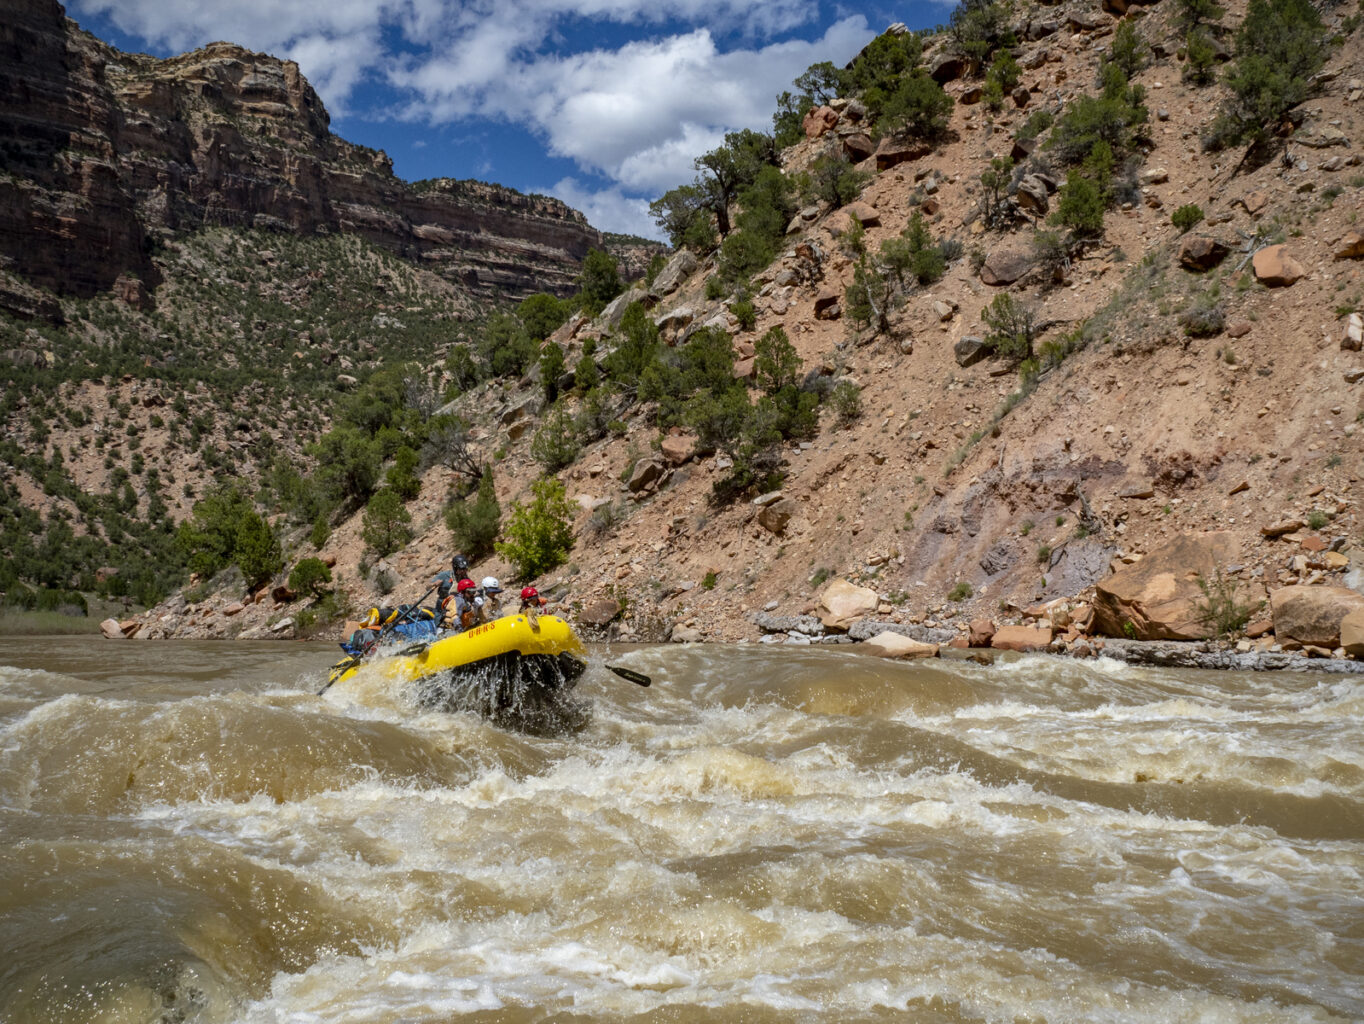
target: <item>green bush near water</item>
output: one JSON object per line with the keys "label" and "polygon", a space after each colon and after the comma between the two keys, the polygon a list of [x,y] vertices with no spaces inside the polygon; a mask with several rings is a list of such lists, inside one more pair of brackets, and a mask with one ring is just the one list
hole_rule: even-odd
{"label": "green bush near water", "polygon": [[496,545],[497,553],[512,563],[520,580],[531,580],[561,565],[566,561],[573,544],[572,524],[575,510],[567,498],[563,483],[553,477],[543,477],[532,484],[532,500],[528,503],[513,502],[510,521],[505,530],[507,540]]}

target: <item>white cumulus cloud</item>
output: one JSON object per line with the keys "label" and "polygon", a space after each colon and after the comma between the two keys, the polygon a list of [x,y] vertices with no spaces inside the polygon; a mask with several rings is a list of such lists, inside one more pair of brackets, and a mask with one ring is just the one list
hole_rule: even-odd
{"label": "white cumulus cloud", "polygon": [[[776,95],[812,62],[849,60],[873,35],[864,14],[846,14],[813,40],[797,34],[820,20],[820,0],[290,0],[235,0],[231,3],[155,0],[69,0],[73,17],[98,15],[154,47],[179,52],[221,39],[296,60],[334,115],[358,113],[431,125],[475,124],[489,120],[527,128],[552,155],[574,161],[588,178],[605,179],[608,187],[597,192],[570,176],[554,187],[561,198],[572,195],[596,225],[622,231],[653,234],[645,199],[692,178],[694,158],[721,143],[725,132],[743,128],[768,129]],[[364,88],[382,82],[398,99],[377,111]],[[586,38],[610,39],[612,43],[585,49],[570,42]]]}

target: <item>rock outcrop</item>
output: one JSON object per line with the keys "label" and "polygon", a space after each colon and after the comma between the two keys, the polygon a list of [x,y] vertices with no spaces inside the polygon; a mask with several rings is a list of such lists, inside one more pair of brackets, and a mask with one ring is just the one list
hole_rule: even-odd
{"label": "rock outcrop", "polygon": [[1293,642],[1327,648],[1333,648],[1340,644],[1342,622],[1347,616],[1364,610],[1364,596],[1348,588],[1327,586],[1290,585],[1277,590],[1270,596],[1276,638],[1281,642]]}
{"label": "rock outcrop", "polygon": [[1200,613],[1199,604],[1206,601],[1198,579],[1211,579],[1216,572],[1232,563],[1235,554],[1233,536],[1225,531],[1202,534],[1184,534],[1147,554],[1142,560],[1115,573],[1097,584],[1094,603],[1094,631],[1105,635],[1142,640],[1182,640],[1205,639],[1213,635],[1214,628]]}
{"label": "rock outcrop", "polygon": [[879,598],[875,591],[851,583],[843,579],[837,579],[830,583],[820,595],[820,620],[826,628],[845,631],[854,620],[870,615],[879,606]]}
{"label": "rock outcrop", "polygon": [[0,257],[31,282],[64,294],[87,295],[110,289],[121,276],[156,286],[150,255],[155,239],[211,225],[254,227],[306,235],[349,231],[416,261],[475,294],[519,296],[544,290],[568,292],[589,247],[602,247],[604,238],[578,213],[559,201],[478,182],[443,179],[409,184],[395,177],[387,155],[343,140],[329,132],[329,115],[296,64],[220,42],[168,60],[121,53],[80,31],[55,0],[24,0],[8,6],[0,39],[0,152],[7,175],[0,179]]}

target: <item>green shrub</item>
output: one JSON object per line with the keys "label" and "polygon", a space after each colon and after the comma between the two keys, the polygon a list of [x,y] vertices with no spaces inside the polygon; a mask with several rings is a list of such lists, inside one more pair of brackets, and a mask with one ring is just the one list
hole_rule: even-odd
{"label": "green shrub", "polygon": [[1149,49],[1138,33],[1135,22],[1126,18],[1119,22],[1115,30],[1109,53],[1109,59],[1123,74],[1129,80],[1137,74],[1145,64]]}
{"label": "green shrub", "polygon": [[386,477],[386,484],[404,500],[411,500],[419,495],[421,487],[421,479],[416,473],[421,459],[415,450],[403,444],[394,454],[394,464],[389,470]]}
{"label": "green shrub", "polygon": [[565,361],[563,349],[558,343],[546,341],[541,347],[539,359],[539,367],[542,391],[547,403],[554,403],[559,397],[559,382],[565,371]]}
{"label": "green shrub", "polygon": [[1057,277],[1070,268],[1071,246],[1055,231],[1038,230],[1031,238],[1031,247],[1038,269]]}
{"label": "green shrub", "polygon": [[[478,376],[521,376],[538,357],[539,347],[519,318],[509,313],[496,313],[489,317],[475,343],[479,357],[487,372]],[[584,273],[588,273],[586,261]],[[590,258],[595,249],[588,253]]]}
{"label": "green shrub", "polygon": [[982,200],[982,217],[987,227],[1003,227],[1012,219],[1012,213],[1006,202],[1014,166],[1014,162],[1009,155],[991,159],[989,166],[980,174],[980,180],[983,187]]}
{"label": "green shrub", "polygon": [[624,285],[620,278],[616,259],[601,249],[588,249],[578,281],[582,311],[589,316],[596,316],[612,300],[624,291]]}
{"label": "green shrub", "polygon": [[988,0],[963,0],[950,14],[948,31],[958,52],[969,58],[977,69],[984,67],[998,48],[1015,45],[1016,39],[1009,25],[1009,11],[1005,5]]}
{"label": "green shrub", "polygon": [[310,557],[301,560],[291,569],[288,579],[288,587],[298,593],[320,598],[325,591],[325,585],[331,583],[332,575],[328,566],[320,558]]}
{"label": "green shrub", "polygon": [[662,345],[657,327],[640,302],[629,304],[622,318],[616,340],[616,347],[604,360],[604,368],[608,377],[622,387],[633,391],[650,366],[657,362]]}
{"label": "green shrub", "polygon": [[254,589],[265,583],[283,568],[284,561],[280,545],[269,524],[260,514],[252,510],[244,515],[237,527],[234,550],[234,560],[242,572],[249,587]]}
{"label": "green shrub", "polygon": [[532,485],[533,500],[528,504],[514,503],[511,512],[511,519],[506,529],[507,540],[496,545],[497,553],[514,565],[519,579],[530,580],[564,563],[572,546],[573,507],[566,497],[563,483],[552,477],[543,477]]}
{"label": "green shrub", "polygon": [[1225,11],[1215,0],[1176,0],[1175,9],[1175,21],[1180,30],[1187,33],[1195,30],[1206,24],[1217,23]]}
{"label": "green shrub", "polygon": [[1186,232],[1203,220],[1204,214],[1200,206],[1196,204],[1186,204],[1177,208],[1172,214],[1171,219],[1172,223],[1181,233]]}
{"label": "green shrub", "polygon": [[362,518],[361,538],[381,557],[385,557],[404,546],[412,538],[411,517],[398,494],[391,489],[383,488],[375,493],[368,503]]}
{"label": "green shrub", "polygon": [[545,468],[546,472],[553,473],[572,464],[581,450],[581,443],[574,420],[563,403],[557,403],[542,419],[542,424],[530,443],[530,455]]}
{"label": "green shrub", "polygon": [[804,365],[781,325],[769,329],[758,341],[755,346],[754,378],[759,388],[769,395],[775,395],[785,387],[797,385]]}
{"label": "green shrub", "polygon": [[827,152],[816,159],[803,179],[803,199],[807,202],[823,202],[834,208],[841,207],[855,200],[870,179],[870,175],[853,167],[840,148]]}
{"label": "green shrub", "polygon": [[1217,51],[1207,34],[1201,30],[1190,30],[1185,41],[1186,59],[1182,77],[1193,84],[1203,86],[1212,84],[1216,78],[1215,72]]}
{"label": "green shrub", "polygon": [[729,307],[730,312],[734,315],[740,325],[740,329],[745,331],[752,330],[756,323],[757,313],[753,302],[746,298],[731,303]]}
{"label": "green shrub", "polygon": [[1060,188],[1057,211],[1051,216],[1051,222],[1070,228],[1076,237],[1094,237],[1102,234],[1106,201],[1100,185],[1077,170],[1072,170],[1068,173],[1066,183]]}
{"label": "green shrub", "polygon": [[317,515],[313,523],[308,539],[314,548],[320,550],[327,542],[330,537],[331,529],[329,521],[325,513]]}
{"label": "green shrub", "polygon": [[1116,157],[1124,157],[1134,150],[1149,115],[1142,101],[1145,95],[1139,86],[1128,87],[1120,73],[1113,75],[1100,96],[1081,95],[1070,102],[1053,128],[1046,147],[1063,165],[1074,166],[1088,159],[1097,142],[1105,142]]}
{"label": "green shrub", "polygon": [[948,600],[955,602],[960,602],[972,596],[974,592],[970,584],[964,581],[960,581],[949,592],[947,596]]}
{"label": "green shrub", "polygon": [[445,521],[457,549],[464,552],[469,559],[477,562],[493,553],[501,522],[501,509],[496,497],[493,473],[489,469],[482,476],[475,496],[453,502],[445,511]]}
{"label": "green shrub", "polygon": [[849,320],[859,328],[871,326],[879,332],[888,331],[892,300],[894,296],[893,283],[881,270],[878,265],[870,261],[864,256],[854,267],[853,281],[845,290],[844,311]]}
{"label": "green shrub", "polygon": [[997,54],[986,75],[986,95],[994,99],[991,109],[999,109],[1005,95],[1010,94],[1022,79],[1022,68],[1009,52],[1005,51]]}
{"label": "green shrub", "polygon": [[845,425],[851,423],[861,415],[862,410],[861,389],[851,381],[845,379],[839,381],[830,392],[830,402],[840,425]]}
{"label": "green shrub", "polygon": [[527,297],[517,306],[516,313],[531,338],[538,341],[544,341],[569,319],[573,312],[572,303],[547,293],[538,293]]}
{"label": "green shrub", "polygon": [[1022,126],[1017,131],[1014,137],[1021,141],[1028,141],[1036,138],[1044,131],[1051,127],[1055,120],[1055,116],[1051,111],[1044,109],[1039,109],[1030,114]]}
{"label": "green shrub", "polygon": [[1211,129],[1207,141],[1214,148],[1246,141],[1264,142],[1285,113],[1308,98],[1313,90],[1312,78],[1325,62],[1328,52],[1325,27],[1317,11],[1308,0],[1251,0],[1246,16],[1236,34],[1236,60],[1225,78],[1231,94]]}
{"label": "green shrub", "polygon": [[947,129],[955,102],[923,68],[916,68],[913,72],[904,76],[894,91],[887,96],[882,105],[880,117],[876,121],[876,129],[883,134],[930,140],[939,139]]}
{"label": "green shrub", "polygon": [[1036,332],[1036,317],[1033,309],[1007,292],[1001,292],[981,313],[981,318],[989,329],[984,339],[986,346],[998,356],[1014,361],[1031,360]]}
{"label": "green shrub", "polygon": [[1225,314],[1220,304],[1206,300],[1200,300],[1181,315],[1180,320],[1186,334],[1191,337],[1210,337],[1221,333],[1225,326]]}
{"label": "green shrub", "polygon": [[1263,601],[1240,600],[1236,594],[1235,581],[1227,578],[1218,566],[1210,579],[1199,574],[1197,582],[1203,598],[1193,604],[1198,622],[1210,627],[1216,639],[1224,639],[1243,629],[1251,616],[1263,606]]}

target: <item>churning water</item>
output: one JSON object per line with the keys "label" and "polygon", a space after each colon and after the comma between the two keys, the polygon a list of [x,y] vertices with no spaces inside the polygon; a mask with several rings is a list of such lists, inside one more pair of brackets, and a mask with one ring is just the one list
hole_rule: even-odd
{"label": "churning water", "polygon": [[845,652],[734,647],[658,647],[614,655],[655,680],[646,690],[606,673],[599,650],[576,692],[592,712],[573,732],[545,737],[504,730],[469,714],[430,711],[364,673],[317,698],[329,652],[303,645],[0,641],[0,1020],[16,1022],[249,1022],[259,1024],[482,1021],[837,1022],[1308,1022],[1364,1019],[1364,681],[1336,676],[1208,674],[1028,657],[985,667],[958,660],[896,665]]}

